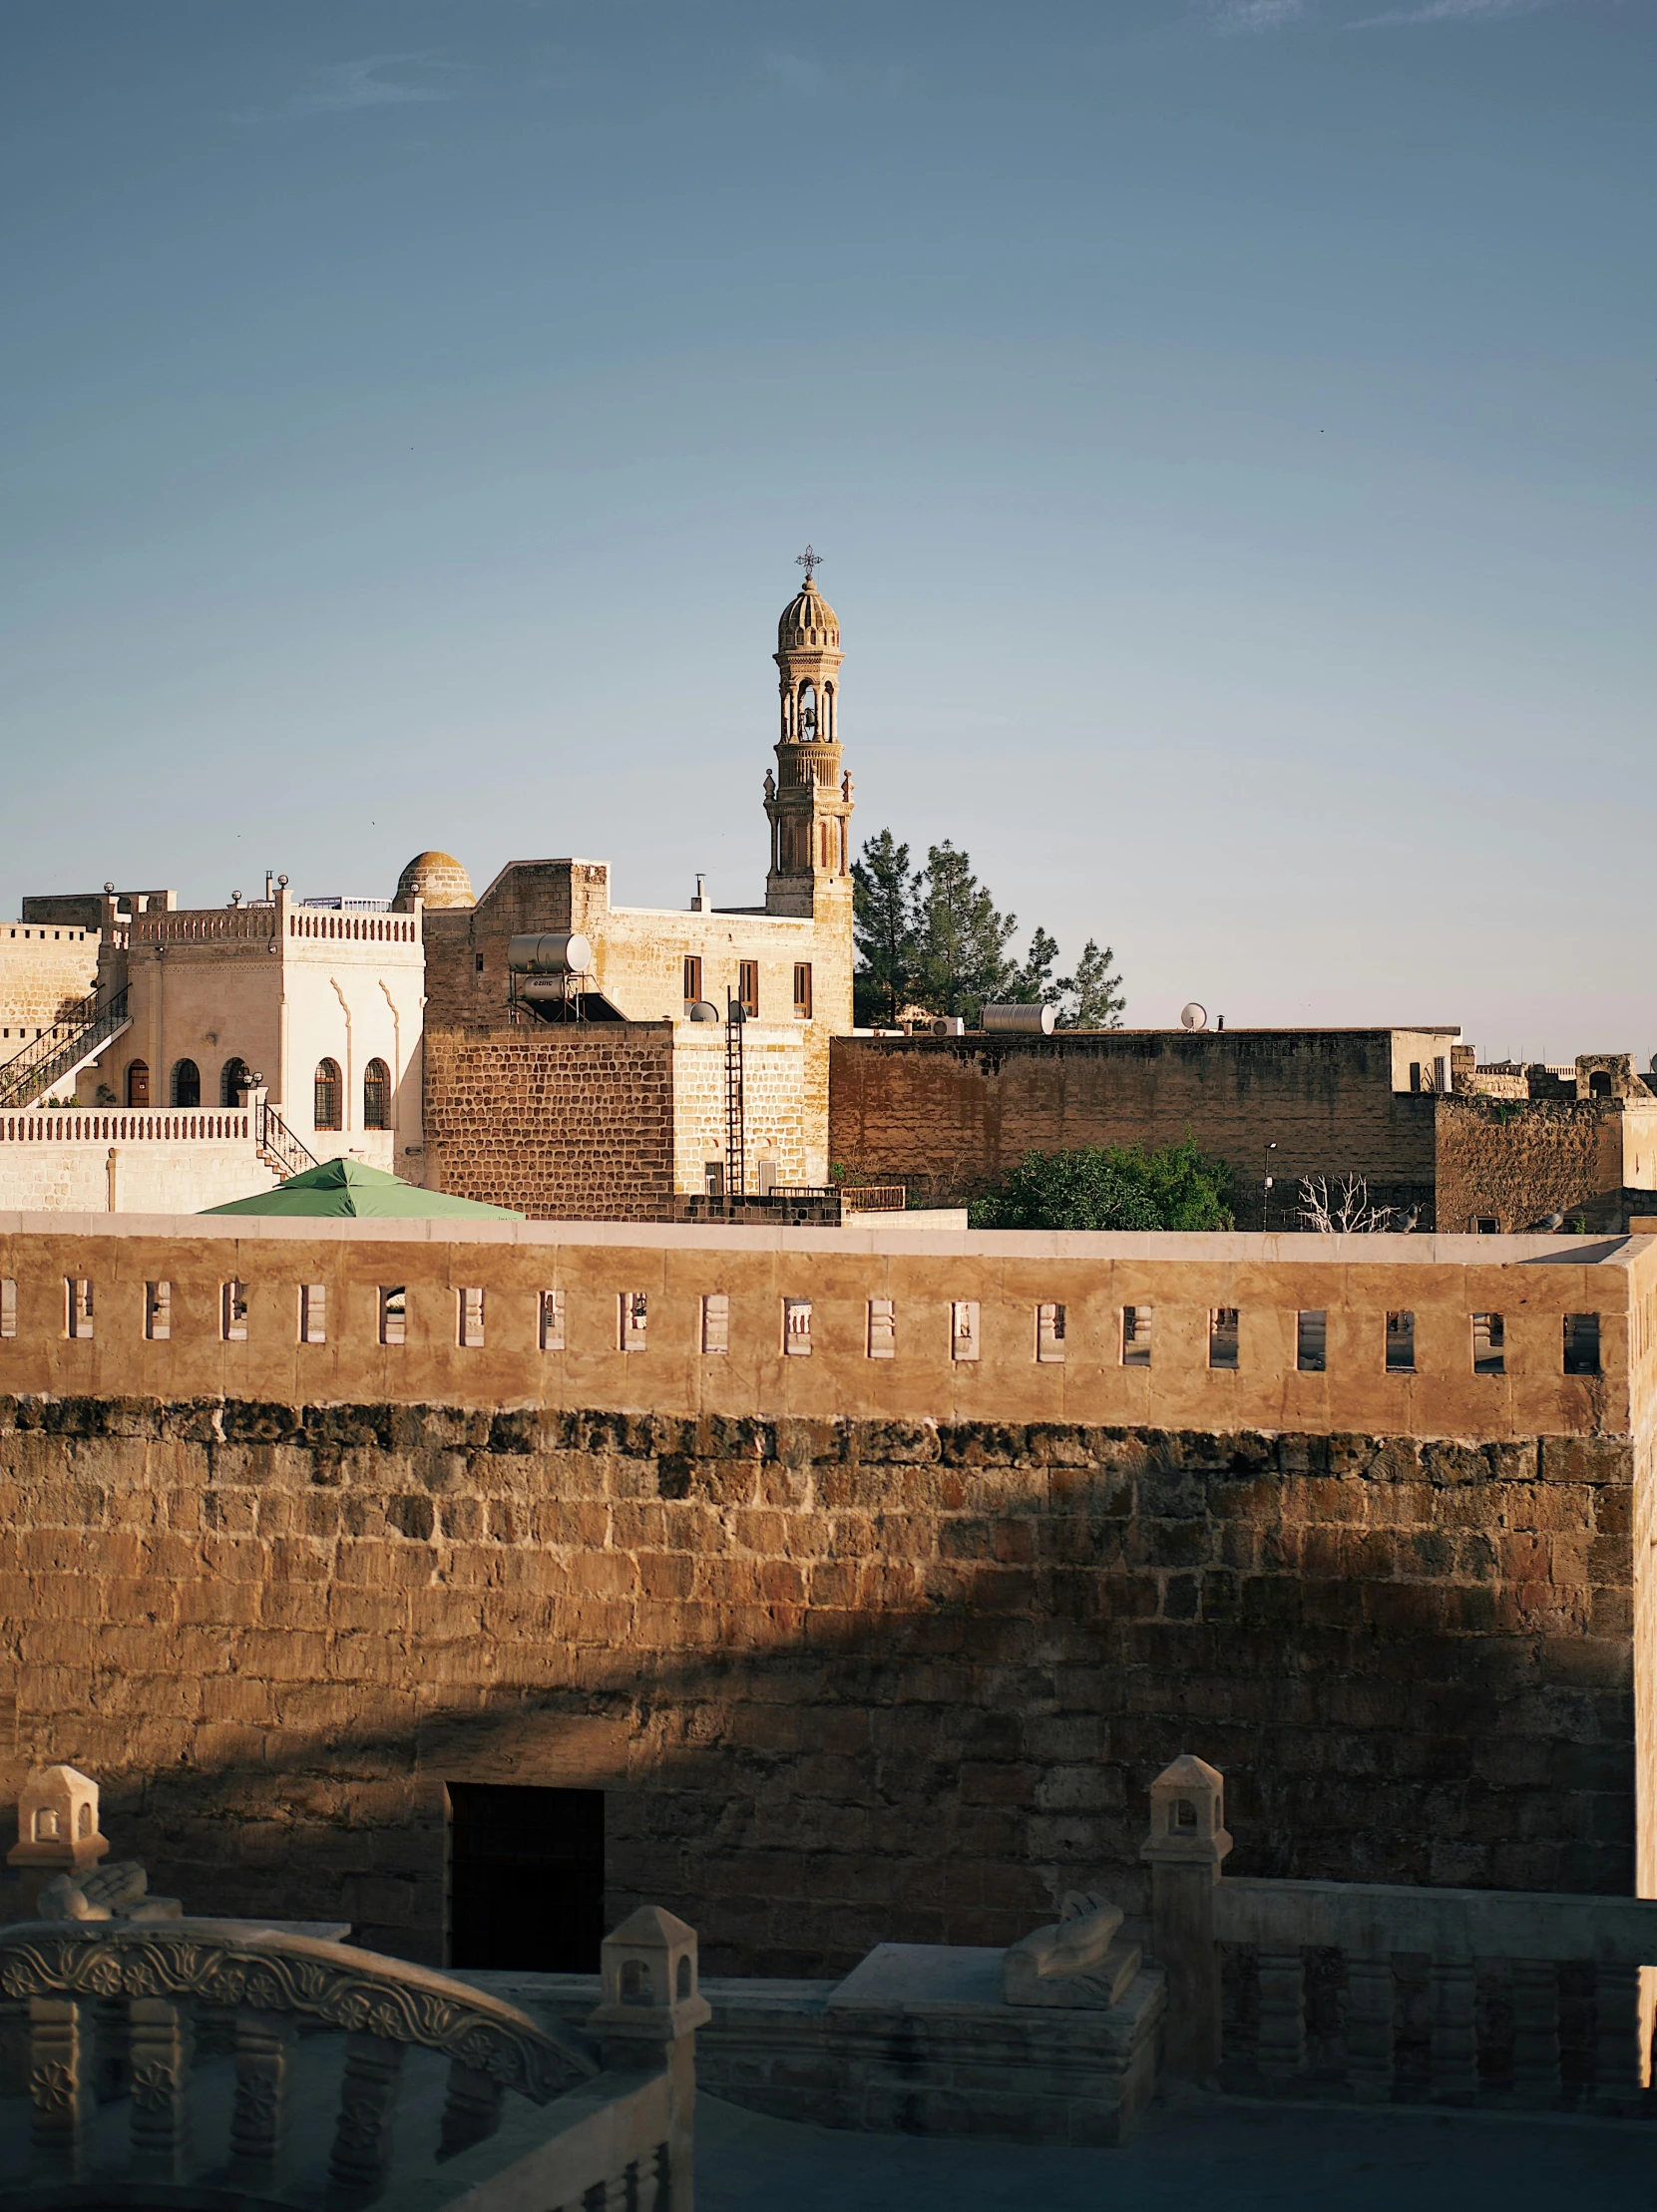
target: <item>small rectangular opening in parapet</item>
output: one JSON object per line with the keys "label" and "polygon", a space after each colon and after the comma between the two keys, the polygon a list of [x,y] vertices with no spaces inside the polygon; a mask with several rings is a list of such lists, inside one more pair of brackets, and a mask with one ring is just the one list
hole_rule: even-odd
{"label": "small rectangular opening in parapet", "polygon": [[957,1361],[977,1361],[980,1357],[980,1303],[976,1300],[954,1300],[951,1308],[952,1358]]}
{"label": "small rectangular opening in parapet", "polygon": [[1147,1367],[1151,1364],[1153,1307],[1149,1305],[1127,1305],[1122,1308],[1121,1363],[1125,1366]]}
{"label": "small rectangular opening in parapet", "polygon": [[1600,1317],[1597,1312],[1587,1313],[1568,1313],[1563,1316],[1563,1370],[1566,1374],[1583,1375],[1598,1375],[1601,1371],[1600,1338]]}
{"label": "small rectangular opening in parapet", "polygon": [[1416,1369],[1415,1336],[1415,1314],[1413,1310],[1389,1311],[1386,1317],[1386,1341],[1385,1360],[1386,1370],[1391,1373],[1413,1373]]}
{"label": "small rectangular opening in parapet", "polygon": [[327,1339],[327,1291],[325,1284],[302,1285],[299,1293],[299,1339],[303,1344],[323,1345]]}
{"label": "small rectangular opening in parapet", "polygon": [[15,1338],[17,1331],[17,1283],[15,1278],[0,1278],[0,1338]]}
{"label": "small rectangular opening in parapet", "polygon": [[66,1333],[70,1338],[89,1339],[94,1335],[94,1288],[91,1279],[66,1278]]}
{"label": "small rectangular opening in parapet", "polygon": [[808,1298],[783,1298],[783,1350],[786,1355],[807,1356],[812,1353],[812,1305]]}
{"label": "small rectangular opening in parapet", "polygon": [[406,1339],[406,1286],[379,1288],[379,1342],[384,1345],[402,1345]]}
{"label": "small rectangular opening in parapet", "polygon": [[565,1294],[563,1289],[547,1289],[539,1293],[539,1347],[544,1351],[563,1350],[565,1346]]}
{"label": "small rectangular opening in parapet", "polygon": [[869,1299],[868,1308],[868,1356],[872,1358],[894,1358],[896,1350],[895,1299],[888,1297]]}
{"label": "small rectangular opening in parapet", "polygon": [[1038,1362],[1054,1363],[1063,1362],[1065,1355],[1066,1311],[1063,1303],[1042,1300],[1036,1307],[1036,1358]]}
{"label": "small rectangular opening in parapet", "polygon": [[704,1355],[726,1355],[729,1348],[729,1293],[721,1291],[705,1293],[701,1301],[701,1350]]}
{"label": "small rectangular opening in parapet", "polygon": [[485,1341],[485,1292],[483,1287],[464,1287],[457,1290],[457,1341],[462,1348],[481,1348]]}
{"label": "small rectangular opening in parapet", "polygon": [[621,1292],[619,1299],[619,1344],[622,1352],[642,1352],[647,1346],[648,1295],[644,1291]]}
{"label": "small rectangular opening in parapet", "polygon": [[1239,1364],[1239,1309],[1222,1307],[1209,1310],[1209,1367],[1215,1369],[1236,1370]]}
{"label": "small rectangular opening in parapet", "polygon": [[1297,1317],[1297,1371],[1321,1373],[1326,1370],[1327,1331],[1327,1311],[1323,1309],[1299,1310]]}
{"label": "small rectangular opening in parapet", "polygon": [[248,1318],[249,1304],[247,1287],[237,1279],[221,1284],[220,1300],[221,1335],[225,1341],[246,1341],[248,1333]]}
{"label": "small rectangular opening in parapet", "polygon": [[1476,1312],[1471,1315],[1473,1366],[1475,1374],[1499,1375],[1505,1372],[1504,1349],[1504,1315],[1496,1312]]}

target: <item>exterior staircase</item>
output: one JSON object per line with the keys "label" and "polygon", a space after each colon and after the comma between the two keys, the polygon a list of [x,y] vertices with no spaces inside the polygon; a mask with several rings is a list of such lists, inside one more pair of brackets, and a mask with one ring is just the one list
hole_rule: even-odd
{"label": "exterior staircase", "polygon": [[70,1081],[130,1024],[129,991],[125,985],[101,1000],[95,992],[76,1004],[66,1017],[56,1022],[9,1060],[0,1064],[0,1111],[32,1108],[64,1081]]}
{"label": "exterior staircase", "polygon": [[254,1107],[254,1134],[256,1148],[263,1163],[281,1181],[320,1165],[317,1159],[289,1130],[276,1109],[260,1099]]}

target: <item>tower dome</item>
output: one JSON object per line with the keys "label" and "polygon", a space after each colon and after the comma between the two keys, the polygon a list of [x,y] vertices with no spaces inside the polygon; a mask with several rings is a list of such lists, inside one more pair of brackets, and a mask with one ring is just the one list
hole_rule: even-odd
{"label": "tower dome", "polygon": [[783,611],[778,627],[778,649],[782,652],[819,649],[838,650],[840,641],[837,616],[808,573],[805,585]]}
{"label": "tower dome", "polygon": [[404,868],[399,877],[394,905],[394,911],[410,912],[417,896],[428,910],[470,908],[476,903],[467,871],[454,857],[438,851],[426,851],[413,858]]}

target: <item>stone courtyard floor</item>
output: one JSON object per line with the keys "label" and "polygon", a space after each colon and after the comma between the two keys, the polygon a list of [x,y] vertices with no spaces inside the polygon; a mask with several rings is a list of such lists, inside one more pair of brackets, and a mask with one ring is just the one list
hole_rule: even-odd
{"label": "stone courtyard floor", "polygon": [[1648,2124],[1447,2115],[1410,2110],[1364,2113],[1201,2100],[1159,2104],[1130,2146],[1120,2150],[1047,2149],[1011,2143],[853,2134],[768,2118],[703,2095],[697,2105],[697,2212],[1574,2212],[1583,2205],[1638,2212],[1657,2207],[1657,2130]]}

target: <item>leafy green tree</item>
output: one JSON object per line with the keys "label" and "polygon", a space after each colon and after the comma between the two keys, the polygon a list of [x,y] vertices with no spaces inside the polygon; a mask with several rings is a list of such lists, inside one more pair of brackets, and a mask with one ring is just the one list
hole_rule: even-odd
{"label": "leafy green tree", "polygon": [[1069,1028],[1120,1028],[1120,1016],[1126,1002],[1120,991],[1121,975],[1111,972],[1114,953],[1108,945],[1101,951],[1094,938],[1088,937],[1072,975],[1059,979],[1053,995],[1071,1002],[1057,1015],[1055,1026]]}
{"label": "leafy green tree", "polygon": [[1229,1171],[1224,1163],[1201,1153],[1188,1134],[1181,1143],[1153,1150],[1139,1146],[1083,1148],[1049,1154],[1028,1151],[994,1191],[972,1204],[970,1217],[973,1228],[1068,1230],[1224,1230],[1234,1226],[1228,1203]]}
{"label": "leafy green tree", "polygon": [[918,905],[920,948],[918,993],[931,1010],[942,1015],[961,1015],[976,1023],[984,1002],[996,1000],[1006,988],[1014,967],[1007,957],[1007,945],[1017,926],[1016,917],[1000,913],[972,870],[970,857],[947,840],[930,848]]}
{"label": "leafy green tree", "polygon": [[919,955],[917,917],[918,879],[910,864],[910,846],[896,843],[889,828],[864,842],[862,857],[853,864],[854,932],[858,961],[854,980],[855,1016],[860,1024],[877,1017],[895,1024],[902,1005],[911,997]]}

